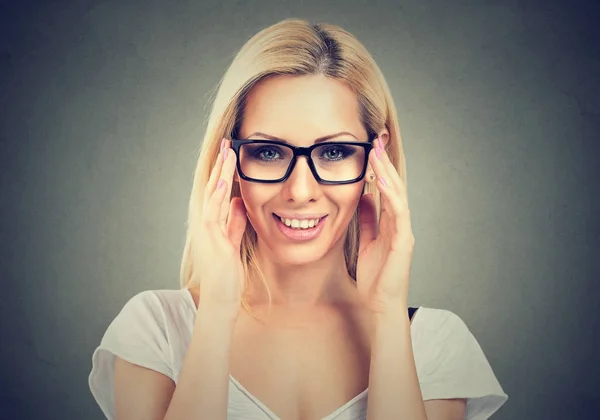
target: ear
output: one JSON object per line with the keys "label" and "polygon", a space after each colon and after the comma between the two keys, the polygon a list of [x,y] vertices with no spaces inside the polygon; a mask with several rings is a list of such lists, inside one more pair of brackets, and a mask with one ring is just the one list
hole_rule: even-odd
{"label": "ear", "polygon": [[389,131],[385,128],[379,132],[378,134],[378,138],[383,144],[384,149],[388,144],[389,140]]}
{"label": "ear", "polygon": [[[370,163],[369,162],[365,175],[365,182],[369,184],[377,182],[376,181],[375,173]],[[385,128],[377,134],[377,139],[383,143],[383,147],[385,148],[389,141],[389,131]]]}

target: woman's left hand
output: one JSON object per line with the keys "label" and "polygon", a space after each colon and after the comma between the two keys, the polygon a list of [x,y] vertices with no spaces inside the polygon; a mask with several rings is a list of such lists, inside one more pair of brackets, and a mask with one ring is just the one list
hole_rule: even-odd
{"label": "woman's left hand", "polygon": [[378,227],[375,201],[372,194],[367,194],[362,197],[359,206],[360,243],[357,267],[357,289],[366,306],[375,313],[383,313],[393,310],[406,310],[407,306],[409,278],[414,246],[414,238],[411,226],[410,214],[408,206],[406,186],[384,150],[379,137],[375,145],[378,149],[373,149],[369,157],[369,161],[375,173],[381,202],[381,213]]}

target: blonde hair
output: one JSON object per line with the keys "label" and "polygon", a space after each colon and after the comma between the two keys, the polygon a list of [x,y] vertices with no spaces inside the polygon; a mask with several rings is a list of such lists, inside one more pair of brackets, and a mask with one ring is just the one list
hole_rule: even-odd
{"label": "blonde hair", "polygon": [[[386,128],[390,134],[386,147],[387,153],[402,179],[406,181],[406,167],[396,109],[384,76],[367,50],[356,38],[342,28],[328,24],[314,24],[298,19],[287,19],[265,29],[253,36],[239,51],[221,81],[213,103],[195,172],[189,206],[188,227],[180,274],[181,287],[189,287],[199,284],[201,268],[195,265],[193,256],[198,234],[196,229],[202,216],[203,193],[219,152],[220,141],[224,138],[235,138],[241,126],[246,97],[251,89],[259,82],[270,76],[283,75],[322,75],[345,83],[356,93],[360,107],[361,118],[369,137]],[[257,263],[255,249],[257,241],[256,232],[248,222],[241,244],[241,259],[245,273],[245,291],[251,282],[260,279],[270,295],[266,282]],[[347,267],[350,276],[355,279],[359,239],[357,211],[349,225],[344,247]],[[379,215],[379,196],[376,188],[367,182],[364,193],[374,193]],[[239,185],[234,183],[231,196],[240,196]],[[242,305],[248,308],[246,300],[243,296]]]}

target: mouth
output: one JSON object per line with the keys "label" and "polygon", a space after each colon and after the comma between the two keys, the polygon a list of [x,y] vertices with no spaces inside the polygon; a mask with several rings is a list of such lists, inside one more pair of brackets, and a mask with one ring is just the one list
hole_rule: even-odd
{"label": "mouth", "polygon": [[273,217],[279,230],[286,238],[297,241],[301,241],[310,240],[316,238],[323,230],[327,215],[315,218],[289,219],[273,213]]}
{"label": "mouth", "polygon": [[327,215],[323,216],[311,218],[303,218],[299,219],[291,218],[286,218],[273,213],[274,217],[284,224],[288,227],[294,229],[305,230],[313,228],[319,224],[321,220],[323,220]]}

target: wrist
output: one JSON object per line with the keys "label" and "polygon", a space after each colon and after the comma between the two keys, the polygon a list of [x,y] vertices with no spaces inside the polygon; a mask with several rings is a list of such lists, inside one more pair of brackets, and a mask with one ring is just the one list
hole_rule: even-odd
{"label": "wrist", "polygon": [[239,314],[239,306],[216,304],[212,302],[206,302],[200,299],[198,303],[198,307],[196,313],[196,324],[207,325],[216,325],[220,327],[232,327],[235,323]]}
{"label": "wrist", "polygon": [[408,305],[404,304],[398,304],[388,308],[385,310],[380,310],[373,313],[373,317],[376,331],[396,331],[397,334],[403,330],[410,330],[410,320],[408,312]]}
{"label": "wrist", "polygon": [[373,315],[377,318],[390,318],[399,317],[405,314],[408,318],[408,304],[406,299],[388,300],[384,300],[378,299],[378,300],[369,302],[366,306]]}

